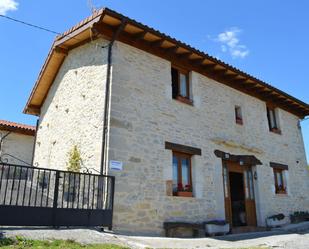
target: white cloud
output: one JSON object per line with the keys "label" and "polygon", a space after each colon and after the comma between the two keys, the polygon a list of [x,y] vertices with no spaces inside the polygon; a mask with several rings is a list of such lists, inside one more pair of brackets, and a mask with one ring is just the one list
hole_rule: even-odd
{"label": "white cloud", "polygon": [[233,27],[217,35],[215,41],[221,43],[221,51],[225,53],[225,52],[229,52],[232,57],[235,58],[244,58],[249,55],[249,51],[247,47],[245,45],[241,44],[240,45],[239,34],[243,31],[237,27]]}
{"label": "white cloud", "polygon": [[17,10],[18,4],[15,0],[0,0],[0,13],[1,15],[5,15],[8,11],[12,11]]}

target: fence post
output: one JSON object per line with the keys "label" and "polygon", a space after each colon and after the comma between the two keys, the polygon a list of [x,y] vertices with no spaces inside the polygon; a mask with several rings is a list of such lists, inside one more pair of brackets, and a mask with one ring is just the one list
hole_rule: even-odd
{"label": "fence post", "polygon": [[58,171],[56,171],[55,181],[54,192],[53,207],[52,218],[52,222],[54,229],[57,225],[56,224],[56,216],[58,201],[59,184],[60,172]]}

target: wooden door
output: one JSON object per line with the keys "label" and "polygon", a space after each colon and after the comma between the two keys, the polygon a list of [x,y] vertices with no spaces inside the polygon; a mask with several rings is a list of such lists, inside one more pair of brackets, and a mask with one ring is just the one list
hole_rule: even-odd
{"label": "wooden door", "polygon": [[245,204],[246,214],[247,226],[255,226],[257,225],[256,216],[256,211],[255,200],[254,191],[253,178],[252,167],[250,166],[248,166],[244,168],[244,177],[245,197]]}

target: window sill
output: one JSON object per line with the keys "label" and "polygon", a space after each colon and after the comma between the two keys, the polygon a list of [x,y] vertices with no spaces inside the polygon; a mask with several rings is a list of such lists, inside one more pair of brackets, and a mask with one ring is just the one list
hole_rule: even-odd
{"label": "window sill", "polygon": [[287,192],[285,191],[276,191],[275,194],[281,196],[287,196]]}
{"label": "window sill", "polygon": [[241,125],[243,125],[243,123],[242,119],[236,119],[236,124]]}
{"label": "window sill", "polygon": [[187,197],[192,198],[193,197],[193,193],[192,192],[184,191],[179,191],[175,193],[174,192],[173,196],[180,197]]}
{"label": "window sill", "polygon": [[271,130],[270,128],[270,132],[274,132],[273,133],[281,135],[282,134],[280,129],[276,128],[272,128]]}
{"label": "window sill", "polygon": [[180,96],[176,96],[175,99],[186,104],[193,106],[193,101],[187,98]]}

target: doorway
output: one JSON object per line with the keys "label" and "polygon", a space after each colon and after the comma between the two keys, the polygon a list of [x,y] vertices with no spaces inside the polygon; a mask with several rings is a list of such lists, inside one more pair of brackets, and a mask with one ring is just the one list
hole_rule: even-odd
{"label": "doorway", "polygon": [[256,213],[254,191],[253,181],[252,166],[250,165],[239,165],[239,163],[227,161],[223,161],[223,181],[224,185],[225,207],[226,220],[230,223],[232,227],[256,227]]}
{"label": "doorway", "polygon": [[245,226],[247,225],[246,220],[245,197],[244,188],[243,174],[242,173],[234,172],[229,172],[229,180],[231,199],[232,222],[233,226],[237,227],[240,226]]}

